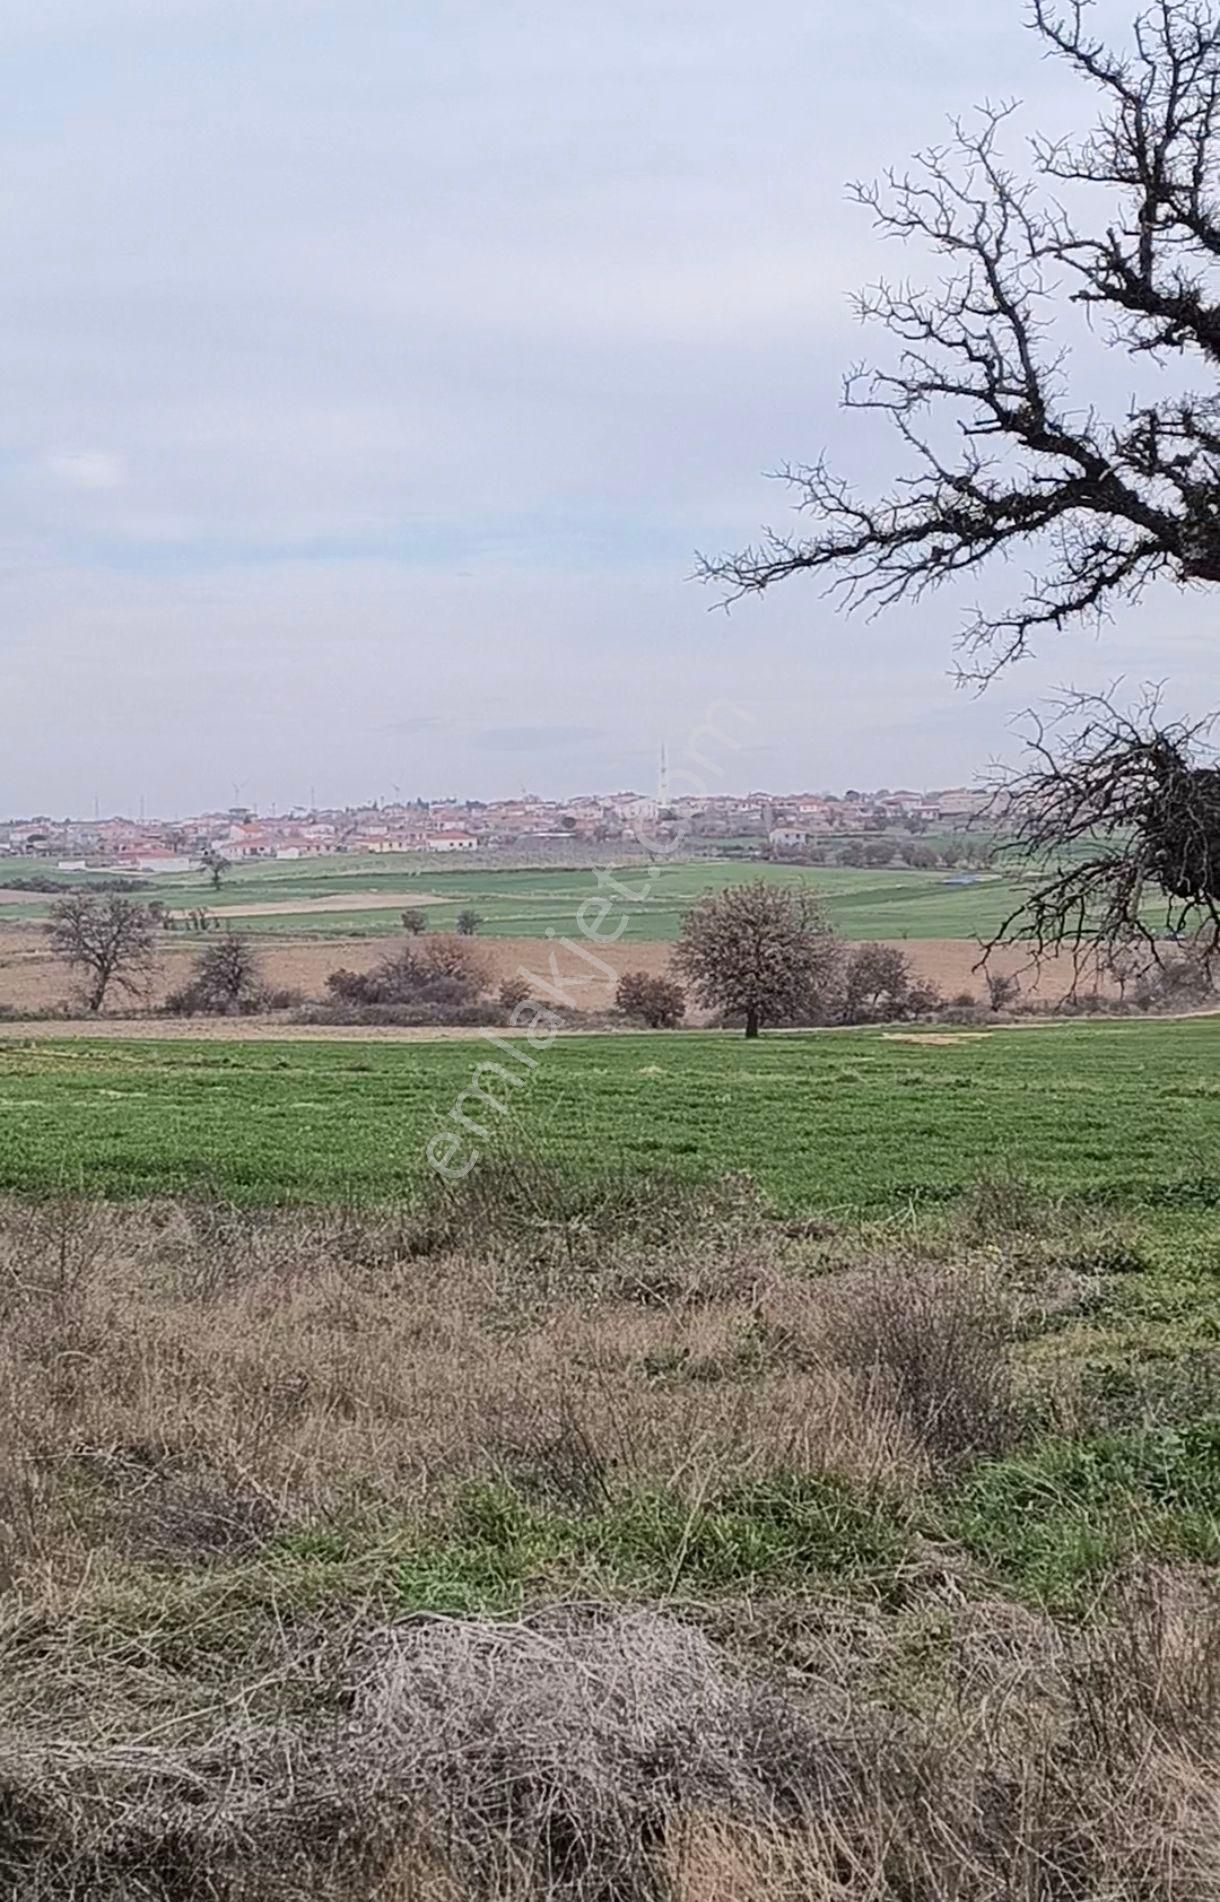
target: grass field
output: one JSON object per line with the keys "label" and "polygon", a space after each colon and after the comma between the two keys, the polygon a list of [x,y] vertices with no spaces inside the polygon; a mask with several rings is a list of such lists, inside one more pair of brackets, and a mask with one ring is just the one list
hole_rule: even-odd
{"label": "grass field", "polygon": [[[1194,1021],[1097,1023],[995,1031],[949,1043],[895,1040],[877,1032],[771,1036],[754,1044],[718,1033],[563,1039],[543,1055],[526,1088],[500,1092],[513,1100],[513,1135],[579,1170],[610,1160],[714,1181],[727,1171],[747,1171],[783,1207],[883,1211],[950,1198],[984,1174],[1011,1173],[1046,1191],[1121,1202],[1212,1206],[1220,1196],[1220,1018]],[[407,1189],[421,1174],[424,1148],[482,1059],[505,1060],[481,1042],[390,1044],[90,1044],[77,1041],[0,1047],[0,1187],[33,1192],[64,1185],[121,1194],[208,1190],[245,1200],[392,1196]],[[489,1128],[508,1121],[486,1111]]]}
{"label": "grass field", "polygon": [[[204,879],[167,877],[150,882],[150,891],[175,908],[204,907],[222,917],[227,910],[302,900],[387,894],[386,908],[291,912],[236,920],[245,931],[292,935],[377,936],[399,929],[402,893],[425,892],[436,897],[425,907],[431,927],[451,930],[461,909],[478,910],[486,936],[539,937],[552,929],[560,936],[575,933],[578,906],[598,890],[592,870],[498,870],[489,866],[446,867],[414,857],[342,857],[304,866],[294,862],[235,867],[216,894]],[[649,897],[623,906],[627,939],[665,941],[676,938],[682,912],[704,891],[759,877],[808,884],[821,896],[830,922],[845,938],[987,938],[1017,904],[1017,889],[1007,880],[988,878],[973,884],[952,884],[955,873],[900,870],[864,871],[842,868],[802,868],[711,859],[663,867]],[[21,920],[45,916],[50,900],[32,897],[3,907],[0,919]],[[645,868],[626,868],[617,874],[625,885],[637,887]],[[30,861],[8,861],[10,876],[20,864],[28,875]],[[7,866],[0,860],[0,887]]]}

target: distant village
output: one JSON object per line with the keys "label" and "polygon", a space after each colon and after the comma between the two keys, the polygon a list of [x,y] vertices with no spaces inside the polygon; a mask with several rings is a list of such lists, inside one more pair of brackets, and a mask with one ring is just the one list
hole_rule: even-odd
{"label": "distant village", "polygon": [[61,870],[109,869],[153,873],[192,869],[209,853],[233,864],[258,860],[298,860],[340,854],[559,853],[564,846],[635,846],[670,830],[696,851],[706,848],[739,851],[750,856],[793,855],[828,838],[893,830],[910,836],[962,828],[984,808],[987,796],[966,787],[931,792],[895,791],[747,795],[673,799],[628,792],[555,801],[529,795],[491,802],[456,799],[263,814],[241,806],[175,821],[121,817],[58,820],[42,815],[0,822],[0,852],[45,860]]}

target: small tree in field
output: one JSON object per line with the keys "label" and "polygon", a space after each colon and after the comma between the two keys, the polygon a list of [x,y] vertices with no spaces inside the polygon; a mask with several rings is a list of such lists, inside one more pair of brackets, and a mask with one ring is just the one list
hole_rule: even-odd
{"label": "small tree in field", "polygon": [[100,896],[75,892],[57,901],[51,909],[51,941],[54,952],[83,974],[85,1001],[90,1012],[99,1013],[112,986],[133,995],[145,988],[155,963],[157,924],[148,909],[121,895]]}
{"label": "small tree in field", "polygon": [[422,935],[427,929],[427,914],[417,907],[409,907],[402,912],[401,920],[404,931],[408,936]]}
{"label": "small tree in field", "polygon": [[201,869],[209,874],[213,891],[220,891],[224,874],[231,869],[231,863],[215,846],[209,846],[200,857]]}
{"label": "small tree in field", "polygon": [[670,979],[642,971],[624,973],[618,982],[615,1001],[618,1008],[628,1016],[639,1020],[651,1028],[674,1028],[681,1022],[685,1012],[685,993],[679,985]]}
{"label": "small tree in field", "polygon": [[472,937],[477,935],[482,921],[480,916],[474,909],[466,908],[459,913],[456,922],[456,927],[458,934],[464,937]]}
{"label": "small tree in field", "polygon": [[166,1000],[167,1008],[178,1014],[237,1015],[257,1009],[266,992],[259,957],[246,937],[238,933],[227,933],[199,954],[190,982]]}
{"label": "small tree in field", "polygon": [[841,973],[840,950],[812,897],[802,888],[756,881],[706,895],[684,917],[674,956],[675,967],[688,979],[704,1006],[744,1018],[747,1038],[757,1037],[762,1025],[808,1021],[830,1014],[830,998],[838,993]]}

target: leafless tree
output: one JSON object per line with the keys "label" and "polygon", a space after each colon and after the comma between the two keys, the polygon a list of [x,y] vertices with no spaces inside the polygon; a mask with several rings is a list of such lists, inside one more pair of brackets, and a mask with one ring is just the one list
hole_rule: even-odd
{"label": "leafless tree", "polygon": [[1123,712],[1107,695],[1070,695],[1049,722],[1030,714],[1029,769],[1004,778],[997,791],[1011,835],[1005,854],[1041,868],[1040,881],[1004,923],[1001,936],[1026,940],[1038,955],[1049,948],[1069,948],[1080,962],[1125,967],[1129,976],[1158,954],[1161,941],[1189,938],[1206,960],[1220,951],[1220,771],[1206,742],[1211,719],[1188,725],[1163,721],[1155,691],[1132,713]]}
{"label": "leafless tree", "polygon": [[226,932],[200,953],[189,982],[166,999],[166,1007],[177,1014],[233,1015],[256,1010],[267,992],[261,962],[249,938],[238,932]]}
{"label": "leafless tree", "polygon": [[[1000,151],[1013,107],[987,107],[885,182],[853,188],[882,235],[929,249],[941,268],[931,290],[885,280],[859,295],[858,312],[898,346],[888,365],[852,370],[845,384],[845,406],[882,414],[898,433],[907,464],[886,495],[864,499],[823,461],[782,471],[808,528],[703,565],[731,596],[759,592],[799,572],[823,576],[839,600],[880,610],[1019,555],[1030,565],[1027,586],[1007,608],[973,610],[963,636],[963,672],[984,679],[1029,651],[1042,634],[1099,618],[1163,578],[1186,590],[1220,581],[1220,19],[1216,0],[1157,0],[1137,19],[1129,46],[1112,48],[1091,29],[1088,0],[1031,0],[1028,23],[1052,56],[1066,63],[1098,103],[1093,126],[1079,138],[1032,138],[1024,170],[1013,170]],[[1038,844],[1055,851],[1076,835],[1054,827],[1102,801],[1107,814],[1126,808],[1128,849],[1114,830],[1109,856],[1047,888],[1032,925],[1036,942],[1070,937],[1098,900],[1110,927],[1135,928],[1129,897],[1178,869],[1139,828],[1172,780],[1189,829],[1214,804],[1206,777],[1191,784],[1195,730],[1150,728],[1139,735],[1096,715],[1084,747],[1063,759]],[[1070,335],[1073,309],[1094,341],[1167,372],[1158,395],[1130,400],[1110,415],[1088,399]],[[1192,908],[1215,897],[1209,870],[1200,885],[1193,872],[1163,890]]]}
{"label": "leafless tree", "polygon": [[156,960],[156,921],[148,909],[121,895],[72,893],[57,901],[51,908],[51,940],[54,951],[83,974],[86,1008],[99,1013],[112,986],[135,996],[148,984]]}
{"label": "leafless tree", "polygon": [[746,1037],[756,1038],[762,1025],[807,1022],[834,1015],[841,986],[841,952],[812,897],[802,887],[778,885],[759,880],[707,894],[685,914],[674,954],[674,966],[688,979],[704,1006],[744,1018]]}

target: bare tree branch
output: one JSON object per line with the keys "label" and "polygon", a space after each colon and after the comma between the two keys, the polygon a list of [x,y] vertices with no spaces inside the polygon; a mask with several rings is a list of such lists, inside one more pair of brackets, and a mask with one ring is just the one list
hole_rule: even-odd
{"label": "bare tree branch", "polygon": [[[1013,108],[990,107],[882,184],[853,188],[882,235],[921,244],[943,267],[932,290],[883,281],[857,298],[859,314],[898,343],[894,365],[850,374],[844,405],[885,415],[903,443],[909,466],[880,500],[863,500],[821,461],[780,471],[812,529],[798,536],[769,532],[760,545],[701,565],[732,597],[762,591],[796,573],[820,574],[845,605],[880,611],[1020,551],[1038,577],[1008,612],[975,614],[964,635],[971,671],[985,676],[1022,655],[1042,632],[1100,616],[1162,576],[1184,586],[1220,581],[1220,390],[1212,387],[1106,419],[1070,400],[1070,353],[1055,337],[1055,316],[1073,301],[1110,317],[1109,341],[1135,353],[1194,355],[1212,372],[1220,361],[1220,16],[1211,0],[1161,0],[1137,22],[1130,51],[1116,54],[1088,35],[1084,0],[1032,0],[1032,28],[1100,97],[1100,116],[1081,142],[1032,141],[1033,177],[1022,179],[1000,158],[1000,142]],[[1095,231],[1079,229],[1054,195],[1066,180],[1078,198],[1095,190],[1103,220]]]}
{"label": "bare tree branch", "polygon": [[1161,720],[1158,690],[1150,690],[1135,713],[1124,713],[1105,695],[1073,694],[1062,702],[1052,723],[1030,712],[1029,765],[996,782],[991,811],[1011,833],[1002,855],[1032,883],[992,942],[1025,942],[1035,958],[1065,949],[1094,971],[1121,956],[1158,964],[1165,941],[1188,942],[1206,965],[1220,955],[1220,766],[1206,742],[1213,720],[1187,725]]}

